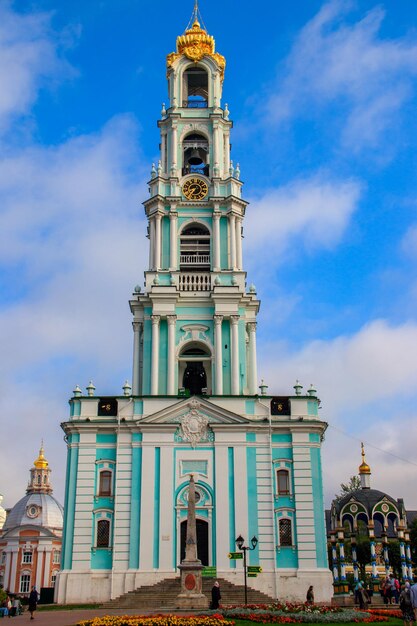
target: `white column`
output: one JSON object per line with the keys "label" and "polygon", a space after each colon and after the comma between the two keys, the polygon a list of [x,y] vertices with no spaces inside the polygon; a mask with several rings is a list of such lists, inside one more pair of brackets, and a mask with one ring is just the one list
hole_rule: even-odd
{"label": "white column", "polygon": [[224,159],[224,173],[227,177],[229,175],[230,161],[230,139],[229,130],[227,130],[224,134],[224,152],[225,150]]}
{"label": "white column", "polygon": [[231,395],[239,395],[239,340],[238,329],[239,315],[233,315],[230,317],[231,329]]}
{"label": "white column", "polygon": [[155,266],[154,249],[155,229],[155,225],[154,218],[150,216],[149,221],[149,268],[150,270],[154,269]]}
{"label": "white column", "polygon": [[162,216],[160,214],[156,214],[155,219],[155,264],[154,269],[159,270],[161,267],[161,220]]}
{"label": "white column", "polygon": [[[118,443],[116,450],[117,458],[116,456],[115,494],[114,498],[115,508],[113,520],[114,527],[113,536],[113,568],[116,570],[126,571],[129,566],[129,542],[131,511],[132,451],[131,433],[122,431],[117,433]],[[123,592],[123,588],[117,587],[117,583],[114,580],[113,593],[113,597],[116,597]]]}
{"label": "white column", "polygon": [[161,161],[163,174],[166,174],[166,167],[167,157],[166,153],[167,143],[167,136],[166,132],[162,133],[161,134]]}
{"label": "white column", "polygon": [[134,334],[133,360],[132,377],[132,395],[140,395],[140,339],[142,327],[142,322],[133,321],[132,323]]}
{"label": "white column", "polygon": [[177,163],[177,129],[174,125],[172,128],[171,137],[171,175],[176,175]]}
{"label": "white column", "polygon": [[51,558],[52,546],[45,546],[44,550],[45,552],[45,559],[43,571],[43,581],[42,586],[45,587],[49,587],[50,585],[50,576]]}
{"label": "white column", "polygon": [[176,315],[167,315],[168,329],[168,370],[167,393],[169,395],[175,395],[175,341],[176,319]]}
{"label": "white column", "polygon": [[230,269],[236,269],[236,247],[235,224],[235,216],[232,212],[229,216],[229,234],[228,232],[229,239],[230,261]]}
{"label": "white column", "polygon": [[42,577],[43,565],[43,559],[44,547],[39,545],[37,547],[37,561],[36,572],[35,577],[36,575],[35,581],[31,581],[31,585],[36,585],[37,589],[40,589],[42,585],[42,581],[43,575]]}
{"label": "white column", "polygon": [[242,268],[242,238],[241,231],[242,219],[240,216],[236,218],[236,255],[237,259],[236,261],[237,269],[241,270]]}
{"label": "white column", "polygon": [[[219,144],[219,129],[218,125],[215,125],[213,129],[213,163],[215,167],[219,170],[220,162],[219,155],[220,157]],[[214,171],[210,173],[213,177],[214,174],[215,176]],[[217,171],[216,174],[217,176]]]}
{"label": "white column", "polygon": [[213,271],[220,271],[220,213],[214,211],[213,216]]}
{"label": "white column", "polygon": [[223,315],[214,315],[214,321],[215,325],[214,330],[214,338],[215,346],[214,344],[215,356],[215,395],[223,395],[223,369],[222,346],[222,325]]}
{"label": "white column", "polygon": [[251,322],[248,324],[249,334],[249,393],[254,396],[257,392],[257,365],[256,342],[256,322]]}
{"label": "white column", "polygon": [[170,270],[177,270],[177,220],[178,214],[172,210],[169,215],[170,215]]}
{"label": "white column", "polygon": [[151,375],[151,395],[157,395],[159,386],[159,347],[160,329],[159,325],[160,321],[160,315],[151,315],[152,325],[152,352]]}

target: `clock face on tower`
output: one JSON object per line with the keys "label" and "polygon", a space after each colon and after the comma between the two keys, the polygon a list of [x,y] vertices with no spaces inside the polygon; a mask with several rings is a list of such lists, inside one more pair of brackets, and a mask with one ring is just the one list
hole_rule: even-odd
{"label": "clock face on tower", "polygon": [[190,200],[203,200],[207,196],[208,192],[208,186],[205,180],[198,177],[194,177],[187,180],[182,187],[182,191],[185,197]]}

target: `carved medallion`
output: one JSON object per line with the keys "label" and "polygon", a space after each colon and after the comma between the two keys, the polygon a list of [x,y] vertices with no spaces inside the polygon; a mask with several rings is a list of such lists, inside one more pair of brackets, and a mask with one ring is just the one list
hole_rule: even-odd
{"label": "carved medallion", "polygon": [[194,398],[189,402],[190,410],[187,414],[185,414],[181,421],[181,436],[183,440],[188,441],[194,449],[199,441],[207,440],[207,433],[208,419],[199,412],[200,403]]}

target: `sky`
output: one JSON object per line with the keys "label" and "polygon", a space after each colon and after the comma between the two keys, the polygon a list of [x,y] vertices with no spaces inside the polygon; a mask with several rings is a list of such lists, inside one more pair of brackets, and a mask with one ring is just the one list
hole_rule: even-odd
{"label": "sky", "polygon": [[[360,440],[365,442],[373,487],[405,500],[407,509],[417,509],[417,182],[417,3],[401,0],[263,2],[258,8],[246,0],[199,0],[204,23],[227,61],[223,102],[228,103],[233,121],[232,159],[240,164],[245,197],[249,202],[244,225],[244,264],[262,302],[258,326],[258,370],[273,395],[291,395],[297,378],[307,388],[313,383],[322,402],[321,418],[329,423],[323,446],[323,468],[326,506],[360,464]],[[8,508],[23,496],[42,438],[50,465],[55,496],[63,503],[66,448],[60,423],[68,419],[68,401],[76,384],[84,388],[92,379],[99,395],[120,395],[125,379],[131,379],[132,331],[128,300],[136,283],[142,284],[148,253],[143,206],[152,162],[157,162],[159,138],[156,124],[167,95],[164,56],[175,49],[175,38],[185,30],[192,11],[193,0],[151,3],[140,0],[0,0],[0,418],[1,422],[0,491]]]}

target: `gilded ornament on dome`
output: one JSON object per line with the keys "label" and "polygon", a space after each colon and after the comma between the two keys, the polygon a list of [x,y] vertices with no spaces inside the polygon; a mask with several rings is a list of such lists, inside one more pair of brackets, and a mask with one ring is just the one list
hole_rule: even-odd
{"label": "gilded ornament on dome", "polygon": [[220,54],[215,52],[215,42],[214,38],[201,28],[199,23],[196,19],[191,29],[187,30],[185,34],[177,37],[177,51],[167,55],[167,68],[171,67],[177,59],[184,55],[192,61],[197,62],[206,56],[212,57],[220,68],[221,78],[223,80],[226,62],[224,57]]}

